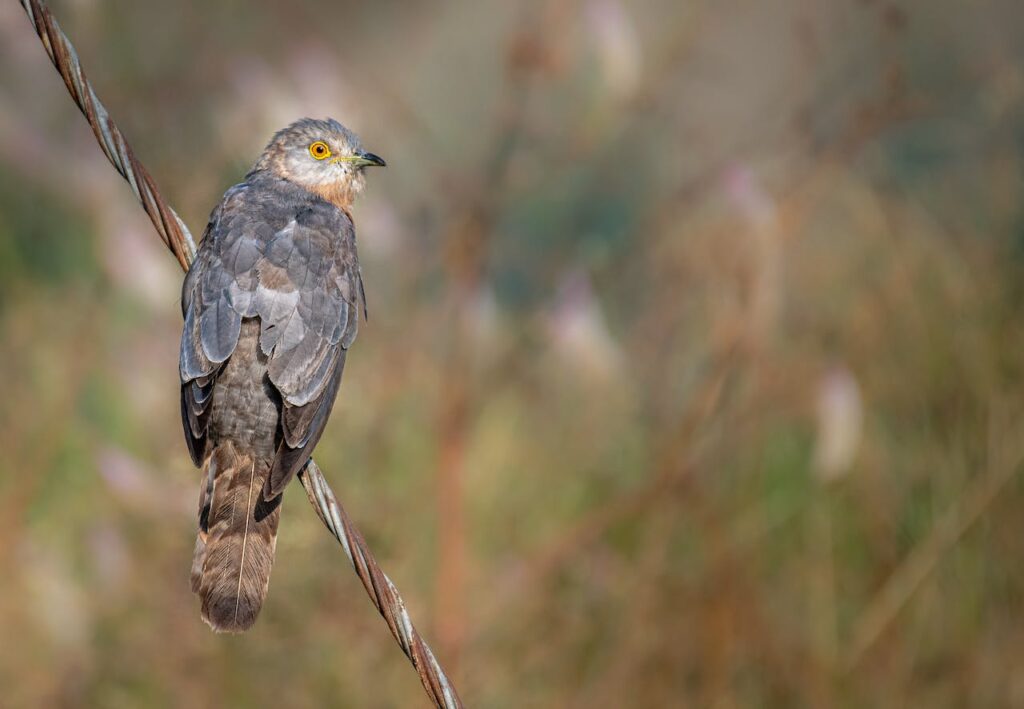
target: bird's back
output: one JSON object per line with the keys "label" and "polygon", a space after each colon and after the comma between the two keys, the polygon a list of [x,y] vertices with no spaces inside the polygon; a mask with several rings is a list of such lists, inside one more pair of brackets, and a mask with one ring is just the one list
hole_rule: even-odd
{"label": "bird's back", "polygon": [[273,460],[279,441],[280,395],[267,377],[267,357],[259,348],[260,318],[243,319],[235,350],[217,377],[217,394],[213,400],[208,431],[209,442],[215,447],[222,440],[232,441],[240,451],[266,461]]}

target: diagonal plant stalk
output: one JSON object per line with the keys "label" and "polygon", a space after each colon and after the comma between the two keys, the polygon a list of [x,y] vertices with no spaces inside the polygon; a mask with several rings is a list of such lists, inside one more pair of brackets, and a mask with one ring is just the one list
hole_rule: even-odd
{"label": "diagonal plant stalk", "polygon": [[[162,240],[185,272],[196,254],[196,245],[186,225],[162,197],[153,179],[137,157],[99,99],[86,77],[74,48],[43,0],[20,0],[51,61],[62,77],[73,99],[89,123],[100,146],[113,166],[128,183]],[[401,648],[416,669],[426,693],[437,707],[450,709],[463,707],[456,690],[426,643],[415,628],[396,587],[382,570],[367,546],[361,534],[337,499],[316,463],[311,459],[299,476],[314,510],[342,546],[355,572]]]}

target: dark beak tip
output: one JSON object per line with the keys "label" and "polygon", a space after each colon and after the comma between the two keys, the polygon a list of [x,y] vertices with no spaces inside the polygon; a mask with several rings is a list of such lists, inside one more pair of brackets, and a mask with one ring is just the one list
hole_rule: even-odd
{"label": "dark beak tip", "polygon": [[375,166],[386,167],[386,163],[384,159],[377,155],[369,152],[365,153],[361,156]]}

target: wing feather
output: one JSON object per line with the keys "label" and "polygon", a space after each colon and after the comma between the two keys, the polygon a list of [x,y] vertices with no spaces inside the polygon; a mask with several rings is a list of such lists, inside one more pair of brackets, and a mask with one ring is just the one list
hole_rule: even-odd
{"label": "wing feather", "polygon": [[265,499],[273,499],[306,462],[322,434],[340,386],[346,353],[358,334],[358,311],[366,309],[352,222],[347,214],[326,202],[292,188],[272,187],[268,193],[243,185],[230,190],[212,216],[194,265],[186,278],[182,300],[184,320],[180,360],[182,420],[191,455],[198,466],[206,454],[206,436],[220,369],[236,349],[242,318],[260,318],[260,348],[267,357],[267,377],[281,395],[281,439],[264,490]]}
{"label": "wing feather", "polygon": [[307,461],[322,434],[338,391],[345,361],[345,350],[353,343],[358,327],[358,309],[361,304],[362,292],[352,223],[345,213],[323,203],[300,211],[293,220],[274,237],[257,269],[259,276],[257,311],[263,322],[260,345],[268,355],[268,376],[282,396],[282,438],[264,492],[265,500],[275,497]]}
{"label": "wing feather", "polygon": [[308,461],[324,430],[335,401],[343,373],[346,353],[342,350],[331,373],[327,386],[319,398],[301,407],[293,407],[285,404],[282,413],[282,423],[285,434],[278,448],[263,494],[265,500],[273,500]]}

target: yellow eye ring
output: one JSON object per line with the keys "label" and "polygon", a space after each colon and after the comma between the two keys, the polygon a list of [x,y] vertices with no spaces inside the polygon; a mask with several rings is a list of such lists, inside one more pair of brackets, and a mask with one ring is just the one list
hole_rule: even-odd
{"label": "yellow eye ring", "polygon": [[331,152],[330,149],[326,143],[322,141],[316,141],[310,145],[309,150],[312,157],[317,160],[322,160],[331,156]]}

